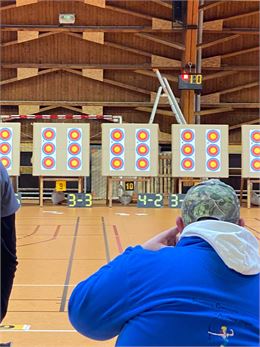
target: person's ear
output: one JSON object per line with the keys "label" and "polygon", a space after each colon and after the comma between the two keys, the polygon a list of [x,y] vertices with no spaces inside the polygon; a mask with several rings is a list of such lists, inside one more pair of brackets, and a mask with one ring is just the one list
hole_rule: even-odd
{"label": "person's ear", "polygon": [[238,224],[239,226],[244,227],[245,227],[245,220],[242,218],[240,218]]}
{"label": "person's ear", "polygon": [[182,232],[185,226],[184,223],[183,218],[179,216],[179,217],[176,218],[176,222],[177,228],[179,232],[179,233],[183,233]]}

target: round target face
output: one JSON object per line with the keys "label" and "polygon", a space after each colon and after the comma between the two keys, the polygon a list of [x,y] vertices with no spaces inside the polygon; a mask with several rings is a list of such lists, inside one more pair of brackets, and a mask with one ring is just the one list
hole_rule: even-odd
{"label": "round target face", "polygon": [[215,145],[209,145],[207,148],[207,154],[210,156],[215,156],[219,155],[220,151],[220,150],[219,146]]}
{"label": "round target face", "polygon": [[55,165],[55,160],[51,157],[46,157],[42,160],[42,164],[43,168],[48,169],[52,169]]}
{"label": "round target face", "polygon": [[190,158],[186,158],[182,160],[181,165],[182,169],[187,170],[192,170],[194,167],[194,160]]}
{"label": "round target face", "polygon": [[255,171],[260,171],[260,159],[255,159],[251,161],[251,168]]}
{"label": "round target face", "polygon": [[136,149],[137,154],[141,156],[145,156],[148,155],[149,151],[150,150],[148,145],[144,144],[139,144]]}
{"label": "round target face", "polygon": [[55,145],[53,143],[49,142],[47,143],[45,143],[42,147],[42,151],[45,153],[43,154],[52,155],[55,151]]}
{"label": "round target face", "polygon": [[140,141],[144,142],[148,140],[149,140],[149,131],[145,129],[141,129],[136,133],[136,137],[138,141]]}
{"label": "round target face", "polygon": [[255,145],[251,147],[251,154],[254,156],[258,156],[256,157],[260,156],[260,145]]}
{"label": "round target face", "polygon": [[124,151],[124,146],[123,148],[122,144],[118,143],[114,144],[113,144],[110,149],[112,154],[115,155],[122,155],[122,154]]}
{"label": "round target face", "polygon": [[219,169],[220,165],[220,163],[218,159],[209,159],[207,162],[207,169],[211,171],[215,171]]}
{"label": "round target face", "polygon": [[220,137],[218,132],[214,130],[212,130],[208,132],[207,135],[207,140],[211,142],[217,142],[219,140],[219,136]]}
{"label": "round target face", "polygon": [[145,158],[140,158],[136,161],[136,165],[137,169],[142,170],[147,170],[149,167],[149,161]]}
{"label": "round target face", "polygon": [[55,130],[51,128],[48,128],[44,130],[42,134],[43,138],[48,141],[50,141],[54,140],[54,139],[56,135],[56,134]]}
{"label": "round target face", "polygon": [[114,170],[118,170],[122,169],[122,168],[124,164],[124,162],[122,158],[116,157],[117,158],[113,158],[110,163],[111,168]]}
{"label": "round target face", "polygon": [[112,129],[111,136],[110,134],[112,140],[115,141],[119,141],[123,140],[124,136],[124,134],[122,130],[120,129],[114,129],[113,131]]}
{"label": "round target face", "polygon": [[0,132],[0,139],[4,141],[8,141],[11,137],[12,134],[10,129],[6,128],[2,128]]}
{"label": "round target face", "polygon": [[7,169],[11,166],[11,160],[7,157],[3,157],[0,159],[1,161],[3,166]]}
{"label": "round target face", "polygon": [[81,165],[81,161],[80,159],[76,157],[73,157],[68,160],[68,164],[69,168],[75,170],[79,169]]}
{"label": "round target face", "polygon": [[252,141],[259,143],[260,141],[260,131],[258,130],[256,130],[251,133],[251,137]]}
{"label": "round target face", "polygon": [[73,143],[69,145],[68,148],[68,152],[72,155],[78,155],[81,151],[81,146],[77,143]]}
{"label": "round target face", "polygon": [[77,141],[80,140],[81,136],[81,132],[80,130],[75,128],[76,129],[71,129],[68,134],[68,136],[69,140],[73,141]]}
{"label": "round target face", "polygon": [[0,144],[0,153],[5,155],[10,153],[11,149],[11,147],[9,143],[4,143]]}
{"label": "round target face", "polygon": [[181,135],[182,140],[186,142],[189,142],[193,140],[194,138],[194,132],[190,130],[184,130]]}
{"label": "round target face", "polygon": [[193,146],[189,144],[184,144],[181,148],[181,150],[182,154],[188,156],[188,155],[192,155],[194,152],[194,146]]}

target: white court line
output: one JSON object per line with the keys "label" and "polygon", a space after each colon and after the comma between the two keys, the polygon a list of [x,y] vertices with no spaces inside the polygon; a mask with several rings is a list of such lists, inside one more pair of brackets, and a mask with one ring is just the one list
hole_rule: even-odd
{"label": "white court line", "polygon": [[71,284],[67,285],[63,284],[15,284],[12,286],[17,287],[66,287],[64,286],[69,287],[74,287],[77,285],[75,284]]}
{"label": "white court line", "polygon": [[35,333],[39,332],[46,333],[76,333],[76,330],[20,330],[4,329],[6,330],[1,330],[1,334],[3,332],[15,333],[13,332],[23,333],[21,332],[26,333],[32,333],[30,332]]}

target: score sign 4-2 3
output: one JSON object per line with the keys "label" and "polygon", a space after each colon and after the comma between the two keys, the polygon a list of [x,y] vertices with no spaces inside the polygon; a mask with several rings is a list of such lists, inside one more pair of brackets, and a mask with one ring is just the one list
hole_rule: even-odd
{"label": "score sign 4-2 3", "polygon": [[138,194],[138,196],[137,207],[144,208],[159,208],[163,207],[163,194]]}
{"label": "score sign 4-2 3", "polygon": [[82,208],[86,208],[91,207],[93,202],[92,199],[92,195],[88,193],[69,193],[67,197],[67,203],[68,207],[73,208],[77,208],[75,207]]}
{"label": "score sign 4-2 3", "polygon": [[171,208],[181,208],[181,206],[185,196],[185,194],[170,194],[169,197],[168,206]]}

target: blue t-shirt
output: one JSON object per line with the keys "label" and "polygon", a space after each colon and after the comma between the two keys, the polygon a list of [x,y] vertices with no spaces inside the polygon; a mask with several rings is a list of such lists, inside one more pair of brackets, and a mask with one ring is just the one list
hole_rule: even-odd
{"label": "blue t-shirt", "polygon": [[13,214],[19,209],[19,205],[15,196],[12,184],[8,175],[7,171],[4,167],[0,161],[0,209],[1,217],[6,217]]}
{"label": "blue t-shirt", "polygon": [[70,298],[69,305],[69,317],[72,324],[80,333],[91,338],[99,340],[109,339],[118,335],[116,346],[259,346],[259,275],[246,276],[228,268],[208,243],[197,237],[182,238],[176,247],[167,247],[157,251],[146,250],[139,246],[127,248],[124,253],[102,268],[89,278],[77,285]]}

